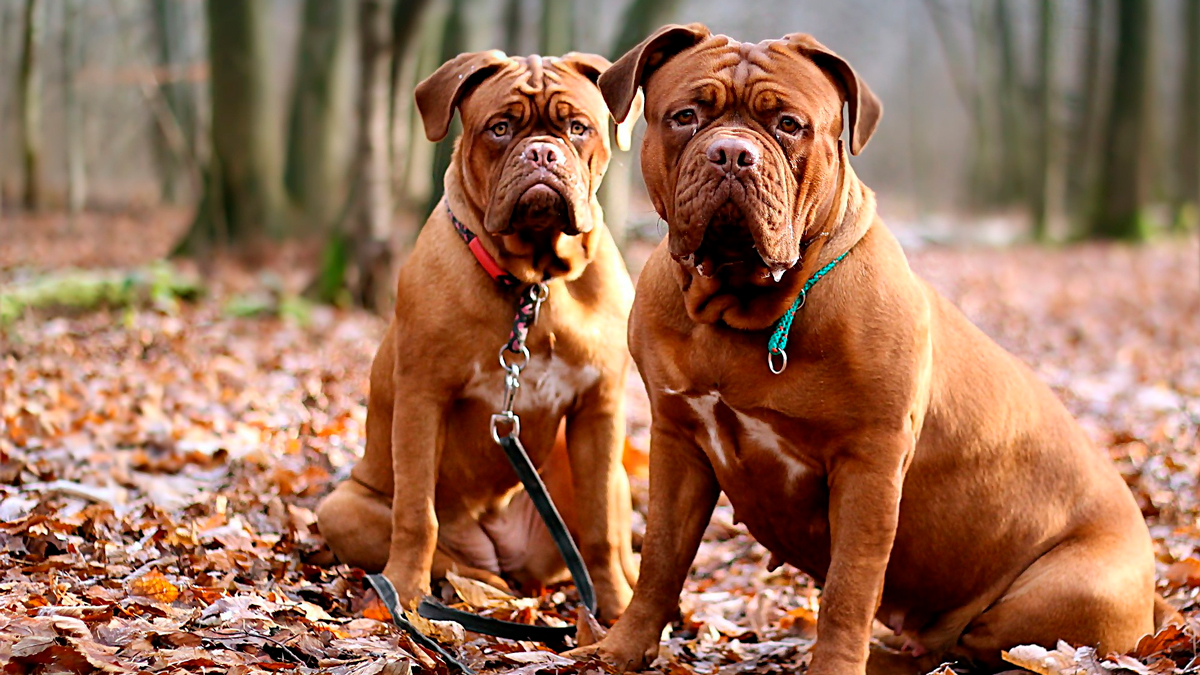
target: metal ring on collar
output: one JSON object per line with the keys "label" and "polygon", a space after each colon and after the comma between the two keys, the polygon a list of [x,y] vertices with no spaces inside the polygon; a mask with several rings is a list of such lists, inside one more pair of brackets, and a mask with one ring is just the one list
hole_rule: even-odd
{"label": "metal ring on collar", "polygon": [[[782,373],[786,368],[788,364],[788,359],[786,351],[780,350],[777,352],[768,350],[768,366],[772,373],[777,375]],[[776,367],[775,360],[776,355],[781,358],[780,363],[778,367]]]}
{"label": "metal ring on collar", "polygon": [[[512,350],[506,345],[502,347],[499,353],[499,362],[502,368],[506,371],[510,371],[513,365],[519,370],[524,369],[530,358],[530,353],[527,347],[522,344],[517,351]],[[506,359],[505,354],[510,351],[523,357],[520,364],[509,364]]]}
{"label": "metal ring on collar", "polygon": [[491,437],[497,444],[501,444],[501,437],[499,431],[499,424],[506,422],[512,426],[508,436],[520,437],[520,422],[519,417],[511,411],[507,411],[491,415],[490,428]]}

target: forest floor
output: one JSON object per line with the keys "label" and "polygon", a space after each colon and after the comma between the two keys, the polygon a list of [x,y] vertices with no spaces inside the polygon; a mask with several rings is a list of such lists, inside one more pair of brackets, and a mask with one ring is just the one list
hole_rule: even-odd
{"label": "forest floor", "polygon": [[[245,294],[272,284],[233,265],[219,265],[202,298],[187,303],[165,299],[84,313],[28,312],[0,330],[0,662],[3,672],[257,672],[406,673],[414,666],[445,673],[445,668],[394,628],[358,570],[314,567],[304,560],[322,544],[313,527],[315,504],[361,453],[369,363],[385,324],[370,313],[309,306],[290,312],[264,301],[261,311],[245,311]],[[1044,673],[1194,673],[1200,600],[1200,438],[1200,243],[1194,238],[1140,246],[1086,245],[1057,249],[923,249],[910,253],[912,265],[999,343],[1032,365],[1066,402],[1099,448],[1116,462],[1148,519],[1157,548],[1159,589],[1191,619],[1185,630],[1168,630],[1121,658],[1065,647],[1038,660]],[[722,504],[711,523],[682,597],[682,619],[673,626],[654,668],[669,675],[791,672],[808,661],[821,596],[810,580],[788,566],[768,573],[765,554]],[[0,291],[41,268],[137,266],[167,252],[143,222],[113,237],[77,232],[0,244]],[[574,663],[536,645],[487,638],[430,626],[481,671],[570,673],[596,666]],[[647,406],[639,379],[630,378],[630,466],[635,472],[636,507],[644,514]],[[570,616],[573,592],[565,587],[533,601],[500,602],[492,611],[552,622]],[[461,581],[445,592],[481,604],[483,590]]]}

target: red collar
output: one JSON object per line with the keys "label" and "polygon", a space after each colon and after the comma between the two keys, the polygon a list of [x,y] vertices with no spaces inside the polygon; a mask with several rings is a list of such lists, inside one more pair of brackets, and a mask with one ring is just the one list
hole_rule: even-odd
{"label": "red collar", "polygon": [[520,281],[500,266],[493,257],[484,247],[480,239],[455,217],[447,201],[446,209],[454,228],[487,274],[497,283],[505,287],[514,287],[520,285]]}

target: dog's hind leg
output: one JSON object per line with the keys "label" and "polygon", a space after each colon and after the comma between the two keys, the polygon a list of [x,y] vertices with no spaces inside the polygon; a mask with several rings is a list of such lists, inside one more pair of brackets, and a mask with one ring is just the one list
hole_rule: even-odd
{"label": "dog's hind leg", "polygon": [[381,572],[387,562],[392,516],[390,502],[353,480],[346,480],[321,501],[316,514],[319,529],[338,562],[361,568],[372,573]]}
{"label": "dog's hind leg", "polygon": [[1017,578],[1002,597],[967,626],[954,651],[975,661],[997,668],[1001,667],[1001,651],[1023,644],[1035,644],[1052,649],[1059,639],[1076,646],[1096,646],[1100,653],[1114,652],[1123,653],[1133,648],[1142,636],[1154,630],[1155,601],[1152,551],[1142,537],[1124,537],[1119,530],[1070,538],[1038,559]]}

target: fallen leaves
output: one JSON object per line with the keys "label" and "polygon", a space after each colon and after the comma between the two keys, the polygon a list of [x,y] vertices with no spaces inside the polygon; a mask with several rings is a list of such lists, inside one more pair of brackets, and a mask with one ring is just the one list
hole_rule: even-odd
{"label": "fallen leaves", "polygon": [[[321,551],[312,513],[319,496],[347,474],[363,445],[368,367],[384,325],[363,313],[314,308],[305,323],[273,316],[230,318],[217,293],[198,304],[18,321],[0,336],[0,662],[35,672],[54,667],[79,672],[383,673],[409,675],[414,667],[447,675],[443,665],[397,630],[358,570],[308,565]],[[964,308],[969,317],[1028,363],[1060,393],[1100,448],[1112,455],[1152,524],[1164,593],[1192,617],[1200,597],[1200,461],[1196,427],[1200,419],[1200,290],[1194,240],[1186,247],[1167,244],[1139,249],[1093,246],[1063,250],[963,251],[928,249],[912,255],[912,265]],[[811,580],[787,566],[768,571],[769,558],[722,501],[714,516],[654,669],[670,675],[762,673],[803,669],[813,646],[821,595]],[[1059,673],[1167,675],[1190,668],[1195,631],[1176,627],[1147,638],[1130,655],[1109,657],[1071,647],[1033,652],[1017,647],[1009,655]],[[452,576],[441,598],[467,610],[520,621],[557,625],[580,621],[571,587],[552,588],[535,598],[516,598],[474,579]],[[569,664],[540,645],[486,638],[445,627],[444,638],[478,671],[573,673],[601,669],[597,663]],[[633,478],[635,541],[643,534],[648,413],[637,375],[631,377],[626,467]],[[605,627],[584,620],[581,640],[594,640]]]}
{"label": "fallen leaves", "polygon": [[170,604],[180,596],[180,590],[173,584],[160,572],[156,568],[152,570],[141,576],[134,579],[127,584],[128,591],[132,595],[148,597],[158,602]]}

